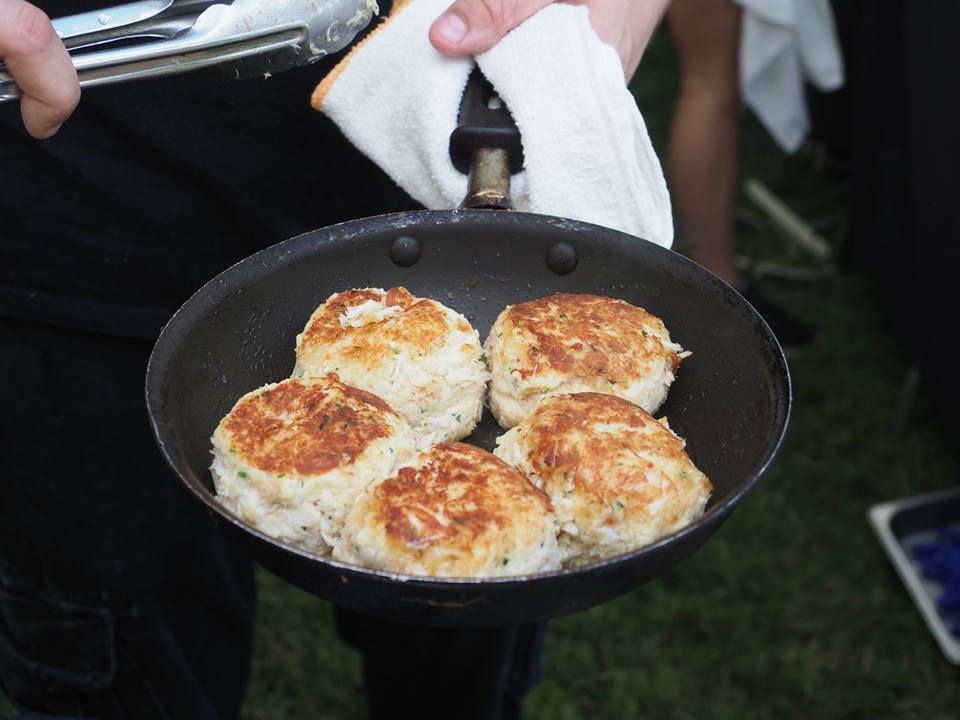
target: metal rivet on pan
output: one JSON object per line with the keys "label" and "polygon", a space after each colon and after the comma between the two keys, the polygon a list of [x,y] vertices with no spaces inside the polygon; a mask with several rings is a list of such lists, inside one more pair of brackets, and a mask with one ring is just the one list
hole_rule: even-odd
{"label": "metal rivet on pan", "polygon": [[568,274],[574,270],[578,262],[578,257],[576,249],[569,242],[561,241],[551,246],[547,251],[545,259],[548,267],[555,273],[559,275],[564,275]]}
{"label": "metal rivet on pan", "polygon": [[399,266],[404,267],[408,267],[415,264],[419,261],[421,254],[421,249],[420,244],[415,238],[408,236],[398,236],[393,242],[390,248],[389,254],[392,261]]}

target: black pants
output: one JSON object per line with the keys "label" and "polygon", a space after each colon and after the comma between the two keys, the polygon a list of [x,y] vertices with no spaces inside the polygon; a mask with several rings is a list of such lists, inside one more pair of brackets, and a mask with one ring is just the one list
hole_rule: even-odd
{"label": "black pants", "polygon": [[[229,541],[165,466],[149,432],[143,398],[144,373],[151,341],[109,337],[0,318],[0,627],[0,683],[23,710],[75,717],[190,720],[236,718],[247,685],[254,614],[253,565],[242,548]],[[373,717],[448,717],[508,720],[519,717],[523,696],[539,674],[544,627],[537,625],[468,630],[442,630],[393,624],[341,611],[336,616],[341,636],[364,656],[364,680]]]}
{"label": "black pants", "polygon": [[522,716],[524,697],[540,678],[547,625],[543,623],[484,628],[440,628],[406,625],[367,617],[337,608],[336,618],[339,636],[363,655],[363,679],[369,702],[370,720],[387,720],[410,717],[426,720],[519,720]]}
{"label": "black pants", "polygon": [[248,676],[254,611],[253,565],[243,549],[231,543],[166,468],[150,434],[143,399],[144,373],[151,345],[150,341],[99,336],[0,318],[0,433],[3,461],[0,476],[0,680],[9,695],[23,708],[59,715],[107,718],[228,718],[237,716]]}

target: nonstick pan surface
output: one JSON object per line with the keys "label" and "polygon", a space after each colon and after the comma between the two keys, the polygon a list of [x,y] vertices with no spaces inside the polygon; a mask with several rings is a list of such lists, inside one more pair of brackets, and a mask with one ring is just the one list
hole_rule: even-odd
{"label": "nonstick pan surface", "polygon": [[[786,430],[791,402],[789,371],[777,341],[759,315],[732,288],[682,256],[626,234],[583,223],[538,215],[487,210],[455,210],[401,213],[354,221],[307,233],[264,250],[235,265],[205,285],[172,318],[158,340],[147,373],[147,403],[159,446],[177,475],[214,516],[252,542],[257,559],[270,571],[311,593],[360,612],[413,623],[440,625],[490,625],[544,618],[579,611],[608,600],[653,579],[697,550],[758,481],[776,454]],[[579,569],[501,579],[433,579],[366,570],[323,559],[277,541],[238,520],[215,501],[210,473],[210,437],[217,423],[241,395],[261,385],[288,377],[294,365],[295,338],[315,308],[337,290],[404,286],[416,295],[433,298],[466,315],[484,339],[496,317],[506,306],[557,292],[592,293],[622,298],[661,316],[675,340],[694,354],[684,361],[660,415],[668,415],[671,426],[684,439],[695,463],[710,477],[715,489],[704,516],[685,529],[633,553]],[[578,260],[574,271],[561,276],[549,268],[544,257],[560,241],[574,247]],[[490,450],[501,431],[488,414],[468,441]],[[406,264],[420,252],[416,263],[405,267],[391,260],[391,251]]]}

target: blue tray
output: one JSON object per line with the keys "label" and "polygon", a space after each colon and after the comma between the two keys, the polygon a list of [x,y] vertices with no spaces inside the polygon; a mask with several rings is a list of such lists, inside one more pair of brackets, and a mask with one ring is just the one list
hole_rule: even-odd
{"label": "blue tray", "polygon": [[919,562],[911,550],[916,544],[935,541],[939,530],[945,528],[960,529],[960,487],[873,505],[868,512],[869,522],[945,656],[953,664],[960,665],[960,639],[951,634],[936,602],[943,590],[942,584],[927,579],[923,574]]}

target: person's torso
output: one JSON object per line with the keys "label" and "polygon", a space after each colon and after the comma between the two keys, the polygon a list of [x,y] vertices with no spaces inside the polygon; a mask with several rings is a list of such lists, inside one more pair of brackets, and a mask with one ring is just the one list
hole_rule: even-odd
{"label": "person's torso", "polygon": [[[339,56],[265,79],[222,81],[201,75],[183,75],[85,90],[78,110],[53,139],[38,142],[25,135],[16,104],[0,105],[0,259],[0,313],[114,333],[149,336],[189,294],[219,271],[256,250],[302,232],[334,222],[414,206],[411,201],[345,140],[333,124],[309,107],[311,89],[338,60]],[[96,8],[99,4],[74,0],[45,0],[38,3],[52,18]]]}

